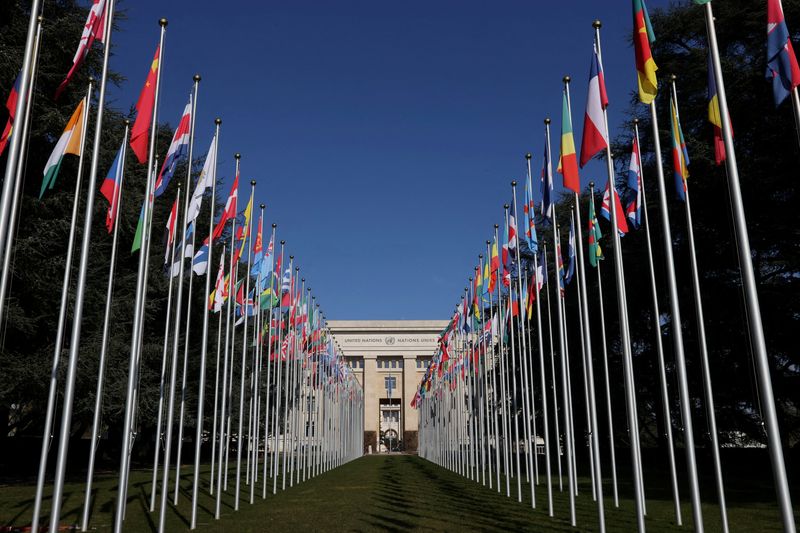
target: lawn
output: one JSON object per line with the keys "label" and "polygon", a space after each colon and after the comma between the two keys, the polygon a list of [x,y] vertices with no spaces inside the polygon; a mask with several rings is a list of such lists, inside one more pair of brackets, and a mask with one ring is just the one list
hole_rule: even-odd
{"label": "lawn", "polygon": [[[214,499],[203,489],[198,516],[198,531],[327,531],[401,531],[416,530],[441,531],[577,531],[568,524],[568,498],[555,487],[555,519],[547,516],[545,486],[537,487],[538,509],[531,509],[529,500],[517,504],[514,481],[511,498],[412,455],[365,456],[276,495],[268,494],[266,501],[261,499],[261,483],[257,485],[255,505],[249,505],[249,488],[243,484],[240,512],[233,512],[233,494],[224,494],[221,520],[213,520]],[[729,520],[733,531],[780,531],[774,496],[763,493],[763,486],[741,482],[730,484]],[[150,472],[132,471],[125,531],[139,532],[155,531],[159,513],[148,514]],[[33,489],[31,485],[0,485],[0,531],[13,531],[30,523]],[[691,531],[691,509],[686,500],[683,507],[685,526],[675,526],[668,491],[657,488],[664,479],[650,477],[654,489],[648,491],[647,531]],[[116,477],[102,474],[96,483],[97,493],[91,524],[96,531],[110,531],[116,491]],[[621,485],[621,501],[618,509],[606,498],[608,531],[635,531],[634,508],[629,485]],[[167,517],[168,531],[187,531],[191,494],[191,468],[186,468],[178,508],[171,506]],[[577,508],[578,531],[596,531],[596,506],[592,499],[588,479],[581,479]],[[83,480],[76,479],[66,487],[62,525],[79,523],[83,497]],[[704,508],[707,532],[719,530],[718,508],[710,502]],[[752,486],[753,498],[742,492],[746,486]]]}

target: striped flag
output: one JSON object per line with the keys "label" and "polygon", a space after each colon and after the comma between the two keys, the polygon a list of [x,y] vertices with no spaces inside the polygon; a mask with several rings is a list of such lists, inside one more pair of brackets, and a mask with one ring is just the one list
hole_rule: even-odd
{"label": "striped flag", "polygon": [[100,188],[100,192],[106,199],[109,203],[106,219],[106,226],[109,233],[113,230],[119,206],[119,194],[124,172],[124,162],[122,161],[125,151],[125,140],[118,151],[113,163]]}
{"label": "striped flag", "polygon": [[557,171],[562,174],[564,187],[578,194],[580,190],[580,182],[572,125],[571,114],[567,97],[566,89],[562,96],[562,115],[560,156]]}
{"label": "striped flag", "polygon": [[212,139],[201,173],[197,180],[195,188],[190,199],[187,216],[187,221],[195,221],[200,212],[202,202],[207,190],[211,188],[216,175],[217,147],[217,139],[215,135]]}
{"label": "striped flag", "polygon": [[192,97],[190,93],[189,101],[186,106],[174,134],[163,164],[155,184],[155,197],[160,196],[166,189],[174,174],[179,159],[187,154],[190,136],[192,103]]}
{"label": "striped flag", "polygon": [[0,140],[0,156],[3,153],[13,131],[13,127],[15,118],[17,100],[19,95],[21,76],[22,72],[20,71],[11,90],[7,99],[6,106],[9,116]]}
{"label": "striped flag", "polygon": [[84,61],[92,47],[95,40],[103,43],[105,28],[106,0],[93,0],[93,3],[89,11],[79,43],[78,48],[73,59],[73,64],[66,76],[57,89],[55,95],[57,101],[62,93]]}
{"label": "striped flag", "polygon": [[569,234],[568,239],[568,264],[566,272],[564,275],[564,283],[569,284],[573,278],[575,271],[576,249],[575,238],[574,217],[571,217]]}
{"label": "striped flag", "polygon": [[553,179],[552,166],[549,155],[549,151],[545,145],[543,164],[541,175],[540,191],[542,196],[541,209],[541,213],[544,218],[552,223],[553,206],[552,205]]}
{"label": "striped flag", "polygon": [[219,220],[215,225],[212,237],[213,240],[217,240],[223,233],[227,221],[232,220],[236,215],[238,195],[238,187],[239,175],[237,174],[232,185],[231,190],[226,201],[224,209]]}
{"label": "striped flag", "polygon": [[[625,215],[615,186],[614,189],[614,194],[617,226],[619,231],[620,236],[624,236],[629,231]],[[601,207],[601,215],[608,220],[611,221],[610,207],[609,181],[606,186]]]}
{"label": "striped flag", "polygon": [[713,134],[715,161],[717,165],[721,165],[726,159],[726,152],[722,132],[722,126],[721,115],[717,92],[716,81],[713,69],[712,57],[709,51],[708,58],[708,119],[713,127]]}
{"label": "striped flag", "polygon": [[800,83],[800,70],[784,17],[782,6],[780,0],[767,0],[767,65],[766,78],[772,82],[775,105],[779,106]]}
{"label": "striped flag", "polygon": [[634,32],[633,39],[637,72],[639,97],[643,104],[648,105],[655,99],[657,92],[657,79],[656,75],[657,67],[652,56],[651,44],[656,40],[644,0],[633,0],[633,12]]}
{"label": "striped flag", "polygon": [[627,218],[637,230],[640,227],[641,219],[642,195],[640,150],[638,144],[638,139],[634,137],[628,172],[627,186],[633,194],[626,210]]}
{"label": "striped flag", "polygon": [[525,196],[523,207],[523,229],[525,237],[529,250],[534,253],[538,250],[538,242],[535,225],[535,207],[533,197],[532,182],[529,174],[526,179]]}
{"label": "striped flag", "polygon": [[83,134],[85,98],[80,101],[80,102],[68,122],[61,136],[57,142],[44,168],[44,176],[40,191],[40,200],[43,196],[45,191],[54,187],[56,178],[60,168],[63,158],[67,154],[80,155]]}
{"label": "striped flag", "polygon": [[599,241],[602,237],[602,233],[596,216],[594,194],[590,199],[589,207],[588,226],[587,230],[588,238],[588,249],[589,261],[592,267],[597,267],[598,261],[604,259],[603,253]]}
{"label": "striped flag", "polygon": [[689,163],[689,159],[685,141],[680,124],[674,99],[670,97],[670,110],[671,114],[670,118],[672,138],[672,152],[674,173],[677,195],[681,201],[685,201],[686,181],[689,175],[688,167]]}
{"label": "striped flag", "polygon": [[604,115],[604,110],[609,104],[605,86],[602,67],[595,47],[592,57],[590,71],[590,77],[582,140],[580,162],[581,169],[594,156],[609,145]]}
{"label": "striped flag", "polygon": [[178,212],[178,198],[176,195],[176,198],[171,209],[166,225],[167,233],[165,264],[169,263],[170,257],[171,246],[175,238]]}

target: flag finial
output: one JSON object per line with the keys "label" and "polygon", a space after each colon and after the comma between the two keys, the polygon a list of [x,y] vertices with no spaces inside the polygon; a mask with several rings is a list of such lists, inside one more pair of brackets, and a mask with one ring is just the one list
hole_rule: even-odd
{"label": "flag finial", "polygon": [[512,180],[511,183],[512,187],[516,187],[517,184],[516,180]]}
{"label": "flag finial", "polygon": [[600,29],[602,26],[601,20],[597,19],[592,23],[592,27],[596,29]]}
{"label": "flag finial", "polygon": [[272,227],[274,230],[277,226],[277,224],[276,223],[272,223]]}
{"label": "flag finial", "polygon": [[[487,245],[491,244],[491,241],[487,240],[486,243]],[[496,228],[499,226],[495,225],[495,229]]]}
{"label": "flag finial", "polygon": [[634,126],[635,125],[638,125],[639,121],[638,117],[637,119],[636,117],[633,121]]}
{"label": "flag finial", "polygon": [[551,123],[551,119],[548,117],[549,118],[545,118],[544,121],[545,124],[548,125]]}
{"label": "flag finial", "polygon": [[505,210],[508,210],[510,206],[508,205],[510,204],[505,203],[507,204],[503,204],[505,205],[503,206]]}
{"label": "flag finial", "polygon": [[221,125],[222,121],[222,119],[220,118],[215,118],[214,122],[217,126]]}
{"label": "flag finial", "polygon": [[483,257],[483,255],[481,254],[478,255],[479,259],[482,259]]}
{"label": "flag finial", "polygon": [[237,152],[237,153],[234,154],[234,158],[238,160],[241,158],[241,154]]}
{"label": "flag finial", "polygon": [[130,126],[131,121],[129,120],[131,119],[126,119],[122,121],[125,126]]}
{"label": "flag finial", "polygon": [[164,28],[168,25],[168,21],[166,18],[163,18],[159,19],[159,25],[163,28]]}
{"label": "flag finial", "polygon": [[263,209],[261,210],[265,209],[266,205],[265,207],[265,204],[261,203],[260,205],[260,209]]}
{"label": "flag finial", "polygon": [[676,81],[677,77],[675,74],[671,74],[670,76],[670,80],[673,82]]}
{"label": "flag finial", "polygon": [[571,80],[571,78],[569,75],[565,75],[562,79],[562,80],[564,83],[565,84],[569,84]]}
{"label": "flag finial", "polygon": [[527,159],[525,160],[530,160],[532,157],[531,153],[526,153],[525,158]]}
{"label": "flag finial", "polygon": [[251,180],[250,182],[251,186],[255,186],[256,185],[256,181],[255,180]]}
{"label": "flag finial", "polygon": [[199,74],[195,74],[193,77],[193,81],[197,82],[201,81],[201,76]]}
{"label": "flag finial", "polygon": [[590,181],[589,184],[590,188],[594,188],[595,183],[592,181]]}

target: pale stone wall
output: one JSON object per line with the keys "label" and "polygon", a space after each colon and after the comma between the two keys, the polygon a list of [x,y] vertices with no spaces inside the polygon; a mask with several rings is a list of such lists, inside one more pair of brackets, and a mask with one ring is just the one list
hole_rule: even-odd
{"label": "pale stone wall", "polygon": [[[336,343],[347,360],[352,362],[353,371],[364,388],[365,398],[364,426],[366,432],[374,432],[373,450],[377,450],[380,427],[380,400],[388,400],[388,392],[385,386],[385,378],[392,375],[396,380],[396,387],[392,392],[392,399],[400,399],[400,439],[415,441],[418,427],[418,411],[409,407],[425,368],[417,364],[418,359],[426,360],[433,356],[437,347],[438,335],[447,324],[448,320],[401,320],[389,321],[331,320],[328,324]],[[404,439],[405,432],[414,432],[410,439]],[[358,358],[363,358],[363,367]]]}

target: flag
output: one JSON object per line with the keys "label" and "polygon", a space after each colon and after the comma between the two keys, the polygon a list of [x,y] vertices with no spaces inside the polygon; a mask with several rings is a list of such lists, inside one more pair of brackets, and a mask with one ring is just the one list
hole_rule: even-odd
{"label": "flag", "polygon": [[78,48],[73,59],[73,64],[66,76],[57,89],[55,95],[57,101],[62,93],[84,61],[92,47],[95,40],[103,43],[105,28],[106,0],[93,0],[93,4],[90,9],[83,30],[79,43]]}
{"label": "flag", "polygon": [[556,277],[557,277],[560,295],[563,298],[565,294],[564,272],[564,268],[562,255],[561,251],[560,240],[556,247]]}
{"label": "flag", "polygon": [[500,267],[500,260],[499,260],[497,243],[496,238],[493,243],[491,251],[490,263],[490,272],[488,292],[491,293],[493,292],[496,285],[497,277],[497,273]]}
{"label": "flag", "polygon": [[590,265],[596,268],[598,261],[604,259],[602,250],[599,241],[602,237],[602,233],[596,217],[594,195],[590,199],[589,207],[588,226],[587,230],[588,240],[588,252]]}
{"label": "flag", "polygon": [[[617,224],[620,236],[624,236],[629,231],[625,215],[623,211],[619,196],[614,186],[614,193],[616,216]],[[601,215],[608,220],[611,221],[610,208],[609,181],[607,183],[603,198],[601,209]]]}
{"label": "flag", "polygon": [[199,214],[202,201],[207,189],[211,189],[216,173],[217,147],[217,139],[215,135],[212,139],[201,173],[197,180],[188,208],[187,221],[194,221]]}
{"label": "flag", "polygon": [[270,289],[272,284],[274,249],[274,234],[271,238],[267,248],[260,263],[260,268],[255,275],[256,277],[261,276],[261,291],[265,292]]}
{"label": "flag", "polygon": [[100,188],[100,192],[106,199],[109,203],[109,206],[106,218],[106,226],[109,233],[113,230],[119,206],[119,193],[122,183],[124,169],[124,165],[122,160],[125,149],[124,141],[118,152]]}
{"label": "flag", "polygon": [[226,295],[226,288],[227,280],[224,274],[224,268],[225,256],[223,251],[220,259],[218,272],[214,288],[209,296],[209,310],[216,313],[221,311]]}
{"label": "flag", "polygon": [[638,82],[639,98],[643,104],[648,105],[654,100],[657,93],[657,80],[656,73],[658,69],[652,56],[651,44],[656,40],[644,0],[633,0],[633,13],[634,33],[633,38]]}
{"label": "flag", "polygon": [[80,156],[82,140],[84,134],[83,130],[84,120],[85,98],[80,101],[80,102],[68,122],[64,130],[56,144],[44,168],[44,175],[39,198],[43,197],[45,191],[54,187],[56,178],[60,168],[63,158],[66,154],[70,154]]}
{"label": "flag", "polygon": [[547,270],[546,259],[544,254],[544,250],[540,250],[537,263],[536,282],[536,293],[540,292],[542,288],[547,282]]}
{"label": "flag", "polygon": [[201,276],[205,274],[208,266],[209,250],[208,243],[204,243],[200,248],[193,258],[192,263],[192,269],[196,275]]}
{"label": "flag", "polygon": [[674,100],[671,96],[670,101],[672,144],[673,165],[677,195],[681,201],[685,201],[686,181],[689,174],[688,170],[689,160],[685,141],[679,121],[676,105]]}
{"label": "flag", "polygon": [[507,233],[508,250],[511,251],[516,250],[518,243],[518,231],[516,219],[517,219],[516,206],[516,197],[514,197],[510,205],[509,216],[509,221],[507,230],[508,234]]}
{"label": "flag", "polygon": [[590,77],[581,147],[580,166],[582,167],[597,153],[608,146],[608,137],[604,114],[604,110],[609,104],[605,86],[603,72],[597,52],[595,47],[592,57],[590,71]]}
{"label": "flag", "polygon": [[254,198],[252,192],[251,196],[243,213],[244,217],[244,223],[237,228],[236,240],[240,242],[239,248],[235,251],[234,258],[234,263],[243,257],[250,231],[250,226],[253,202]]}
{"label": "flag", "polygon": [[191,125],[192,99],[191,93],[188,101],[174,134],[160,172],[156,180],[154,193],[156,197],[160,196],[166,189],[174,174],[179,159],[188,153],[188,149]]}
{"label": "flag", "polygon": [[261,265],[264,256],[263,243],[263,224],[262,215],[259,216],[258,227],[254,244],[253,245],[253,259],[251,263],[251,270],[250,275],[257,278],[261,270]]}
{"label": "flag", "polygon": [[143,234],[144,224],[145,211],[147,203],[147,198],[145,197],[142,207],[140,211],[140,215],[137,224],[131,250],[131,254],[135,252],[141,248]]}
{"label": "flag", "polygon": [[577,163],[571,116],[566,90],[563,91],[562,98],[562,115],[560,156],[557,171],[562,174],[564,187],[573,191],[579,194],[580,188],[580,182]]}
{"label": "flag", "polygon": [[567,269],[564,275],[564,283],[569,284],[573,278],[575,270],[575,261],[576,257],[575,238],[574,217],[571,217],[570,224],[570,228],[568,240],[568,264]]}
{"label": "flag", "polygon": [[631,192],[631,199],[626,210],[626,214],[628,219],[635,228],[639,229],[641,220],[642,195],[640,149],[639,151],[638,138],[634,137],[628,172],[627,185]]}
{"label": "flag", "polygon": [[148,144],[151,124],[153,118],[159,66],[159,62],[160,46],[157,48],[153,59],[143,88],[136,105],[137,115],[131,130],[130,146],[135,154],[139,163],[144,163],[147,159]]}
{"label": "flag", "polygon": [[238,172],[233,183],[223,211],[218,222],[215,225],[212,236],[212,240],[216,240],[222,235],[226,222],[236,217],[238,194],[238,183],[239,177]]}
{"label": "flag", "polygon": [[780,0],[767,0],[767,64],[766,79],[772,81],[774,101],[777,108],[800,83],[800,70],[790,37],[789,31],[785,21],[782,6]]}
{"label": "flag", "polygon": [[708,60],[708,119],[713,127],[713,133],[715,160],[717,165],[721,165],[726,158],[726,151],[722,134],[722,126],[721,115],[716,84],[716,80],[714,74],[711,54],[709,51]]}
{"label": "flag", "polygon": [[525,196],[525,200],[523,206],[523,228],[527,245],[530,251],[534,253],[538,250],[538,241],[536,233],[534,218],[535,218],[535,207],[533,197],[532,182],[529,174],[526,179]]}
{"label": "flag", "polygon": [[22,71],[20,71],[11,90],[7,99],[6,106],[9,116],[0,140],[0,156],[3,153],[12,133],[16,110],[17,100],[19,95]]}
{"label": "flag", "polygon": [[547,144],[545,147],[544,154],[543,165],[541,175],[540,191],[542,196],[541,209],[541,213],[545,219],[552,223],[553,206],[552,204],[553,182],[552,166],[549,152]]}
{"label": "flag", "polygon": [[178,209],[178,197],[176,197],[166,224],[167,236],[165,260],[165,264],[169,262],[170,258],[170,249],[175,237],[175,232],[177,223]]}

